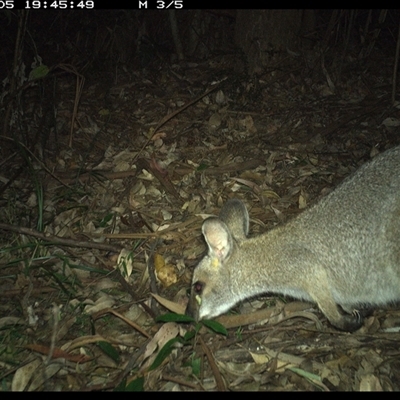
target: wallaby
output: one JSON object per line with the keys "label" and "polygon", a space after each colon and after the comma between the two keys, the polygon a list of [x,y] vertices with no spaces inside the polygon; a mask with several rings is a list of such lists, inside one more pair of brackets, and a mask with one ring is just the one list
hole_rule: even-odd
{"label": "wallaby", "polygon": [[400,145],[379,155],[363,165],[328,195],[287,223],[253,238],[247,238],[249,227],[249,216],[245,205],[237,198],[226,202],[218,217],[210,217],[203,222],[202,231],[208,246],[208,253],[195,268],[191,293],[186,313],[196,319],[208,319],[224,313],[241,300],[263,293],[277,293],[316,303],[332,325],[342,330],[353,331],[363,325],[363,314],[356,311],[357,307],[368,307],[382,305],[400,300]]}

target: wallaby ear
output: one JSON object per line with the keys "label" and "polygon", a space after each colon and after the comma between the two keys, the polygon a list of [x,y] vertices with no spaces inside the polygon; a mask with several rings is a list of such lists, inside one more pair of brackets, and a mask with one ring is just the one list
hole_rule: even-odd
{"label": "wallaby ear", "polygon": [[217,257],[222,262],[229,254],[232,248],[232,236],[226,224],[220,219],[216,217],[211,217],[204,221],[202,228],[202,232],[208,245],[209,250],[209,254],[213,257]]}
{"label": "wallaby ear", "polygon": [[249,231],[249,215],[246,207],[242,201],[238,199],[230,199],[225,203],[220,212],[219,218],[225,223],[229,230],[231,234],[235,239],[240,241],[245,240],[247,236]]}

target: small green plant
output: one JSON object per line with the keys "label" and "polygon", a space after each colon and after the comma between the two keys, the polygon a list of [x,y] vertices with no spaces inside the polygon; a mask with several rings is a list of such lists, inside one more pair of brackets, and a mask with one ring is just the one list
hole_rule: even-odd
{"label": "small green plant", "polygon": [[[226,336],[228,332],[225,327],[216,321],[208,320],[203,320],[195,324],[194,329],[186,332],[183,338],[179,337],[174,338],[167,342],[158,354],[150,368],[150,370],[154,370],[166,359],[173,349],[176,343],[180,343],[183,345],[187,345],[197,334],[203,325],[215,332]],[[195,321],[192,317],[185,315],[170,313],[161,316],[156,319],[157,322],[173,322],[194,323]],[[194,358],[194,354],[191,363],[192,373],[197,376],[200,374],[200,358]]]}
{"label": "small green plant", "polygon": [[240,327],[236,330],[235,334],[238,339],[238,340],[242,340],[242,335],[243,329],[244,328]]}

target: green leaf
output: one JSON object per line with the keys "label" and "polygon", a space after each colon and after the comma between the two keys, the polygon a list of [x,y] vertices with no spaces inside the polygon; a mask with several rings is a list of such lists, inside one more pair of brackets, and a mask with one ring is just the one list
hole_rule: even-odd
{"label": "green leaf", "polygon": [[106,215],[99,223],[99,227],[107,227],[109,221],[111,221],[113,219],[114,215],[113,213],[110,213]]}
{"label": "green leaf", "polygon": [[205,326],[217,333],[227,336],[228,332],[226,328],[221,324],[215,321],[209,320],[202,320],[201,323]]}
{"label": "green leaf", "polygon": [[188,330],[185,334],[183,338],[184,341],[187,342],[189,341],[197,334],[198,330],[199,329],[196,329],[192,330]]}
{"label": "green leaf", "polygon": [[186,315],[180,314],[171,313],[167,313],[156,318],[156,322],[195,322],[195,320],[191,317]]}
{"label": "green leaf", "polygon": [[110,272],[109,270],[105,270],[99,269],[84,265],[78,264],[68,264],[71,269],[79,269],[79,270],[91,272],[104,275],[109,274]]}
{"label": "green leaf", "polygon": [[110,114],[110,110],[108,109],[104,109],[104,108],[100,110],[99,113],[100,116],[109,116]]}
{"label": "green leaf", "polygon": [[124,378],[113,390],[113,392],[118,392],[125,391],[126,389],[126,378]]}
{"label": "green leaf", "polygon": [[209,165],[204,163],[202,163],[197,167],[196,171],[200,172],[207,169],[208,167],[209,169]]}
{"label": "green leaf", "polygon": [[39,79],[45,77],[49,72],[49,68],[45,65],[41,65],[35,68],[31,71],[29,76],[29,80]]}
{"label": "green leaf", "polygon": [[131,382],[125,387],[125,391],[130,392],[139,392],[144,391],[144,377],[141,377],[136,379]]}
{"label": "green leaf", "polygon": [[98,344],[98,345],[104,353],[116,362],[119,362],[120,358],[119,354],[115,348],[109,343],[104,341],[100,341],[96,343]]}
{"label": "green leaf", "polygon": [[174,347],[173,347],[175,343],[180,341],[182,340],[178,337],[172,339],[167,342],[159,352],[156,357],[152,365],[150,366],[149,371],[156,369],[166,358],[170,354]]}
{"label": "green leaf", "polygon": [[299,368],[293,367],[289,367],[288,369],[296,373],[301,376],[306,378],[311,381],[316,382],[322,382],[322,381],[321,377],[317,375],[304,370]]}
{"label": "green leaf", "polygon": [[201,372],[201,358],[197,357],[199,358],[193,358],[191,365],[193,375],[199,377]]}

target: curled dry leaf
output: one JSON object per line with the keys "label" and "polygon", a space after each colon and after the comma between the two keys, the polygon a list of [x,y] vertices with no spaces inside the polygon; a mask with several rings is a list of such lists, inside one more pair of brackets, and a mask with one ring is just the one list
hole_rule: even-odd
{"label": "curled dry leaf", "polygon": [[18,368],[14,375],[12,382],[11,389],[13,391],[21,391],[25,390],[28,384],[39,367],[43,363],[38,359],[36,359],[31,362],[22,366],[21,368]]}
{"label": "curled dry leaf", "polygon": [[160,254],[156,253],[154,257],[155,270],[157,278],[164,287],[168,287],[177,282],[177,277],[174,265],[169,264],[165,264],[165,260]]}
{"label": "curled dry leaf", "polygon": [[218,128],[221,124],[222,122],[221,115],[218,113],[214,113],[209,119],[209,124],[210,128],[214,129]]}
{"label": "curled dry leaf", "polygon": [[177,323],[173,322],[170,322],[163,324],[159,330],[154,336],[147,345],[145,351],[143,355],[143,361],[145,361],[141,369],[143,370],[149,367],[153,362],[158,353],[168,341],[178,336],[181,332],[181,328]]}
{"label": "curled dry leaf", "polygon": [[180,304],[166,299],[158,295],[152,293],[152,296],[163,306],[169,310],[178,314],[184,314],[186,306]]}
{"label": "curled dry leaf", "polygon": [[360,391],[383,391],[383,389],[378,377],[372,374],[368,374],[364,376],[363,376],[360,382]]}
{"label": "curled dry leaf", "polygon": [[2,317],[4,318],[0,318],[0,329],[1,329],[6,326],[10,325],[14,325],[19,324],[23,325],[27,322],[24,319],[16,317]]}
{"label": "curled dry leaf", "polygon": [[166,132],[158,132],[154,134],[151,139],[153,141],[167,137],[167,136]]}
{"label": "curled dry leaf", "polygon": [[129,278],[132,272],[133,268],[133,263],[132,265],[133,257],[132,252],[127,250],[128,249],[122,249],[119,255],[116,268],[120,271],[121,274],[127,282],[129,282]]}
{"label": "curled dry leaf", "polygon": [[91,315],[105,309],[110,308],[115,304],[115,300],[112,297],[105,293],[102,293],[95,303],[96,304],[90,305],[86,305],[84,310],[87,314]]}

